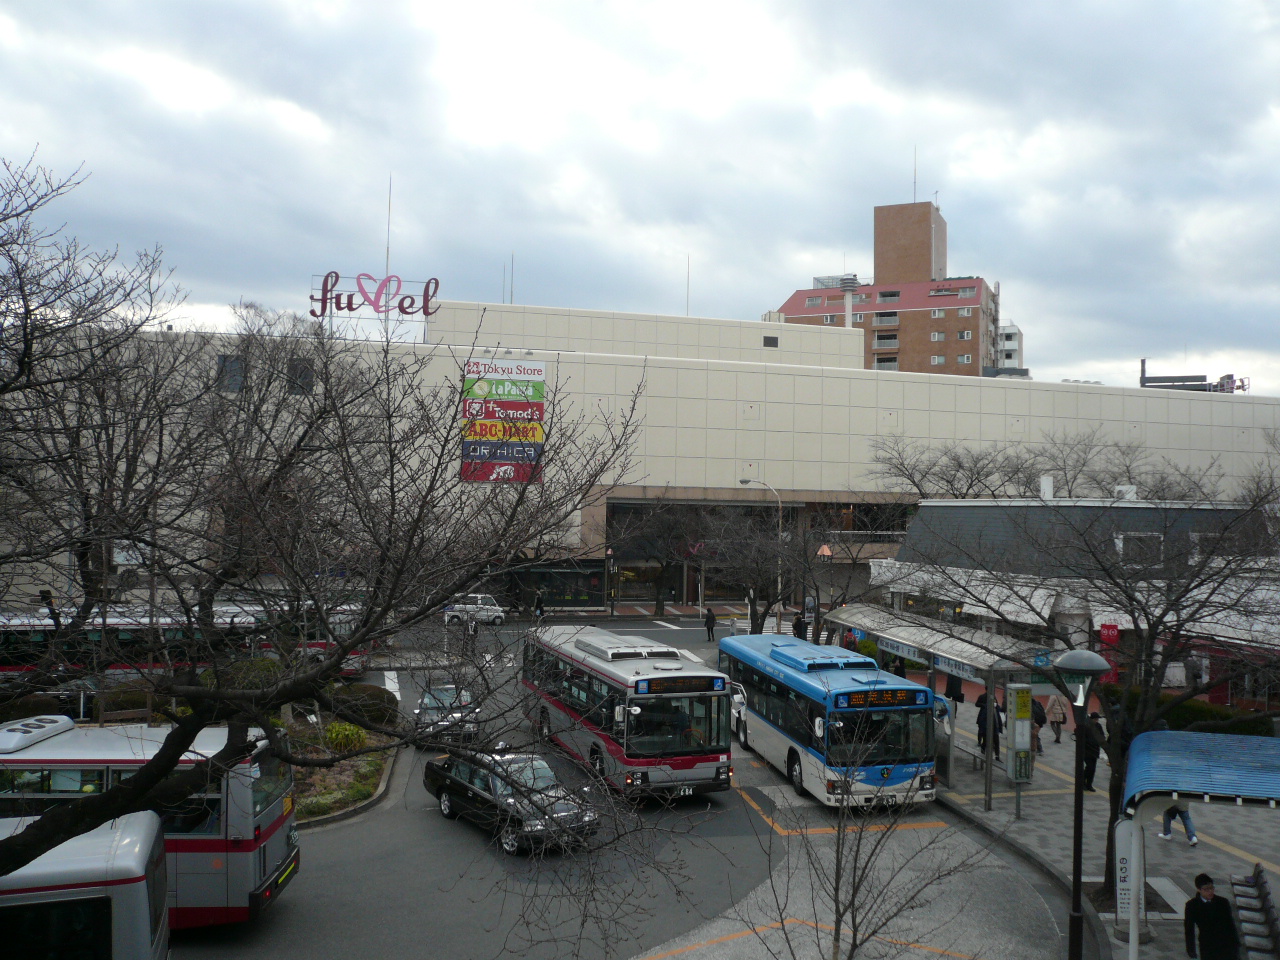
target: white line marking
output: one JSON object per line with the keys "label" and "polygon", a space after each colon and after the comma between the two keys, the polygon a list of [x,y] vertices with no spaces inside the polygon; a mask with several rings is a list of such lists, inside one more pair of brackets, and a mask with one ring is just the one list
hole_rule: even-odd
{"label": "white line marking", "polygon": [[677,630],[683,629],[681,627],[673,624],[658,620],[654,620],[653,622],[667,628]]}
{"label": "white line marking", "polygon": [[384,685],[399,701],[400,697],[398,678],[396,671],[384,671]]}

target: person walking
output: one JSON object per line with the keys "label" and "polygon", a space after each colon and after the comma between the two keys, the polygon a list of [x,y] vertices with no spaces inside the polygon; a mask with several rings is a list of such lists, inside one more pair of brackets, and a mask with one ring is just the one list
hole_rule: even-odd
{"label": "person walking", "polygon": [[978,708],[977,729],[979,750],[985,752],[986,748],[987,712],[989,703],[994,706],[992,755],[995,760],[1000,760],[1000,734],[1004,728],[998,703],[991,699],[984,693],[975,701]]}
{"label": "person walking", "polygon": [[540,622],[544,617],[545,612],[542,591],[538,590],[536,593],[534,603],[534,611],[535,619]]}
{"label": "person walking", "polygon": [[1083,748],[1083,789],[1088,792],[1096,792],[1093,784],[1097,765],[1101,751],[1102,731],[1098,722],[1102,717],[1098,712],[1092,712],[1084,723],[1078,726],[1076,732],[1076,737],[1084,737]]}
{"label": "person walking", "polygon": [[1049,725],[1054,735],[1054,743],[1061,743],[1061,734],[1063,726],[1071,714],[1072,704],[1062,693],[1055,693],[1049,699],[1046,709],[1046,717]]}
{"label": "person walking", "polygon": [[1163,840],[1172,840],[1171,833],[1173,818],[1181,819],[1190,846],[1197,846],[1198,840],[1187,801],[1179,799],[1174,801],[1163,813],[1163,831],[1157,835]]}
{"label": "person walking", "polygon": [[715,629],[717,621],[716,615],[713,609],[708,606],[704,619],[704,623],[707,633],[707,643],[715,643]]}
{"label": "person walking", "polygon": [[1213,880],[1209,875],[1202,873],[1195,877],[1196,896],[1187,901],[1184,910],[1185,947],[1188,957],[1204,960],[1238,960],[1239,939],[1229,903],[1226,899],[1215,894]]}
{"label": "person walking", "polygon": [[805,639],[806,625],[805,618],[802,612],[797,611],[792,624],[793,633],[796,638],[801,640]]}
{"label": "person walking", "polygon": [[1041,737],[1042,728],[1047,723],[1047,715],[1044,707],[1034,696],[1031,701],[1033,728],[1033,745],[1036,755],[1044,755]]}
{"label": "person walking", "polygon": [[900,678],[905,679],[907,675],[906,662],[902,656],[896,657],[892,667],[892,671],[894,675]]}

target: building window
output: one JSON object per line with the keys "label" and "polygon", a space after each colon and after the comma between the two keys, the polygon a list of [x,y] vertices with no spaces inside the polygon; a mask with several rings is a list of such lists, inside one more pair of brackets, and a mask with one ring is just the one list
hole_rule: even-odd
{"label": "building window", "polygon": [[763,346],[767,348],[777,348],[779,344],[779,338],[776,336],[763,336]]}
{"label": "building window", "polygon": [[972,330],[965,330],[959,332],[958,339],[963,341],[972,339]]}
{"label": "building window", "polygon": [[1003,335],[1006,342],[1013,342],[1017,336],[1011,333],[1007,333]]}
{"label": "building window", "polygon": [[900,291],[882,291],[877,294],[877,302],[896,302],[900,300]]}
{"label": "building window", "polygon": [[931,365],[941,365],[945,363],[945,356],[939,355],[932,355],[930,358]]}
{"label": "building window", "polygon": [[218,355],[215,379],[215,389],[222,392],[238,393],[244,389],[246,363],[244,357],[239,355]]}
{"label": "building window", "polygon": [[933,309],[931,312],[931,319],[944,319],[946,313],[945,309]]}
{"label": "building window", "polygon": [[864,322],[865,314],[861,313],[857,313],[853,315],[853,323],[860,323]]}
{"label": "building window", "polygon": [[936,342],[940,342],[945,340],[945,332],[935,331],[930,333],[930,337],[931,341]]}
{"label": "building window", "polygon": [[842,319],[841,315],[833,314],[826,314],[824,317],[824,323],[830,325],[839,323]]}
{"label": "building window", "polygon": [[806,298],[805,305],[808,306],[819,306],[822,302],[822,296],[811,296]]}
{"label": "building window", "polygon": [[959,308],[958,313],[959,317],[968,317],[972,316],[972,307],[965,307],[963,308]]}
{"label": "building window", "polygon": [[879,356],[875,358],[875,365],[876,369],[887,370],[898,370],[898,360],[897,356]]}
{"label": "building window", "polygon": [[972,354],[965,354],[961,355],[957,358],[957,362],[961,364],[968,364],[972,363]]}
{"label": "building window", "polygon": [[958,290],[958,295],[961,297],[975,297],[977,292],[977,287],[963,287]]}
{"label": "building window", "polygon": [[877,312],[874,317],[873,321],[873,325],[897,325],[899,321],[898,312]]}
{"label": "building window", "polygon": [[1014,359],[1014,353],[1011,351],[1006,351],[1004,354],[1004,359],[1009,360]]}
{"label": "building window", "polygon": [[310,360],[296,357],[289,359],[286,373],[287,392],[294,395],[309,394],[313,392],[315,379],[314,369]]}

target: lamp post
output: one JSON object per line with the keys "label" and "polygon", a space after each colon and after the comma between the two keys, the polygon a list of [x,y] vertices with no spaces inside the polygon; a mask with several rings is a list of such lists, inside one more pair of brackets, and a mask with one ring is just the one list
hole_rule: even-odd
{"label": "lamp post", "polygon": [[1092,651],[1077,649],[1060,654],[1054,661],[1054,669],[1065,682],[1067,676],[1085,677],[1081,700],[1076,706],[1073,836],[1072,885],[1072,904],[1069,919],[1068,944],[1068,960],[1081,960],[1083,943],[1082,879],[1083,768],[1084,764],[1084,737],[1088,734],[1086,724],[1088,704],[1094,682],[1112,668],[1105,659]]}
{"label": "lamp post", "polygon": [[776,619],[776,633],[782,634],[782,546],[783,512],[782,499],[778,491],[765,481],[751,478],[743,478],[739,481],[741,485],[757,484],[765,487],[771,491],[778,500],[778,531],[777,538],[778,542],[777,565],[777,589],[778,607]]}

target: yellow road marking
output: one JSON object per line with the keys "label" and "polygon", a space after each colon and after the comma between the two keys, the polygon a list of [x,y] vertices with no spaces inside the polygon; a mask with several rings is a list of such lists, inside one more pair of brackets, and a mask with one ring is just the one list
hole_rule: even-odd
{"label": "yellow road marking", "polygon": [[[799,925],[830,932],[834,930],[833,926],[797,918],[787,918],[781,922],[759,925],[741,931],[643,958],[640,960],[664,960],[704,948],[718,945],[771,930],[781,929],[785,926]],[[925,951],[962,960],[980,960],[977,957],[908,941],[874,935],[872,939],[896,945]]]}
{"label": "yellow road marking", "polygon": [[[757,802],[748,794],[739,789],[740,795],[775,832],[782,836],[813,835],[833,835],[839,832],[839,827],[822,827],[789,829],[781,826],[764,812]],[[926,822],[912,822],[893,825],[874,825],[863,827],[863,830],[876,832],[886,830],[909,829],[944,828],[947,824],[941,821],[930,821]]]}

